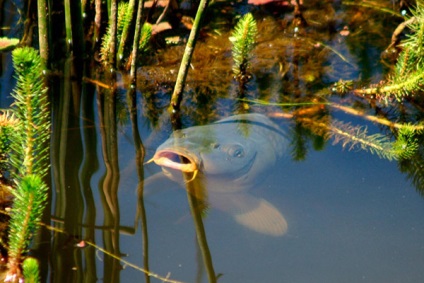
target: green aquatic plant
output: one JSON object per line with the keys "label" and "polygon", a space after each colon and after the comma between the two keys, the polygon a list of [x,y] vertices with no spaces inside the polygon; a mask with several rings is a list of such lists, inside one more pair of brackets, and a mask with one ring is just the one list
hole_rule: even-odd
{"label": "green aquatic plant", "polygon": [[[128,58],[131,52],[131,48],[128,47],[126,43],[129,37],[128,32],[132,23],[133,16],[134,12],[134,6],[129,3],[125,2],[120,2],[118,6],[117,32],[116,37],[116,41],[119,45],[117,49],[118,51],[117,56],[120,63],[123,60]],[[111,55],[110,53],[111,51],[110,47],[112,39],[112,34],[111,23],[110,23],[103,38],[100,53],[100,57],[102,62],[106,65],[111,64],[109,59]],[[152,34],[152,27],[150,23],[145,23],[141,29],[139,36],[139,44],[138,51],[141,53],[146,51]]]}
{"label": "green aquatic plant", "polygon": [[10,215],[11,219],[9,225],[9,245],[8,252],[9,260],[8,264],[10,276],[20,276],[19,268],[23,255],[27,253],[30,242],[38,228],[46,203],[48,188],[39,176],[30,174],[22,178],[13,192],[15,198],[14,201],[13,208]]}
{"label": "green aquatic plant", "polygon": [[392,72],[389,76],[387,81],[379,85],[364,89],[358,89],[353,92],[365,95],[377,95],[384,99],[387,99],[393,97],[400,102],[405,97],[412,96],[418,92],[423,90],[424,78],[424,48],[424,9],[422,1],[418,1],[415,9],[411,10],[412,16],[405,22],[407,27],[410,29],[410,33],[406,35],[406,38],[402,40],[399,46],[402,49]]}
{"label": "green aquatic plant", "polygon": [[15,49],[12,53],[17,82],[12,94],[15,100],[15,104],[14,112],[18,121],[16,130],[10,145],[13,154],[10,155],[11,164],[14,169],[13,173],[13,177],[18,180],[23,176],[29,174],[36,174],[40,176],[44,176],[48,169],[47,163],[48,155],[48,149],[46,143],[50,135],[50,127],[47,94],[47,89],[44,84],[42,63],[39,54],[35,49],[26,47]]}
{"label": "green aquatic plant", "polygon": [[152,35],[152,30],[153,32],[152,25],[149,23],[144,23],[141,29],[139,43],[138,51],[142,53],[147,51],[149,46],[149,42]]}
{"label": "green aquatic plant", "polygon": [[200,0],[200,1],[189,37],[187,42],[181,62],[173,92],[171,99],[170,109],[173,113],[177,113],[179,111],[185,84],[194,49],[196,45],[197,39],[200,29],[200,25],[203,17],[205,13],[207,7],[209,3],[209,0]]}
{"label": "green aquatic plant", "polygon": [[[117,44],[121,39],[122,32],[125,28],[125,26],[129,24],[131,20],[129,16],[131,15],[128,10],[128,3],[124,2],[120,2],[118,5],[116,39]],[[110,21],[107,28],[105,33],[102,39],[102,43],[100,51],[101,61],[106,65],[111,63],[110,61],[111,51],[110,47],[114,39],[113,35],[112,22]],[[125,55],[121,54],[118,54],[118,57],[122,58]],[[119,51],[119,46],[118,49]]]}
{"label": "green aquatic plant", "polygon": [[419,147],[417,136],[419,134],[423,131],[421,130],[417,130],[415,126],[411,125],[406,125],[398,130],[398,134],[396,140],[393,144],[392,149],[398,157],[400,159],[409,159],[418,151]]}
{"label": "green aquatic plant", "polygon": [[333,138],[334,144],[341,143],[343,147],[347,147],[350,151],[356,148],[367,151],[380,157],[390,160],[397,159],[398,157],[396,153],[393,149],[393,144],[391,140],[386,136],[379,133],[373,134],[368,134],[367,127],[361,126],[354,126],[349,123],[345,123],[340,121],[333,121],[329,127],[328,137]]}
{"label": "green aquatic plant", "polygon": [[235,27],[230,40],[233,45],[232,50],[233,62],[234,60],[233,69],[233,73],[236,78],[240,80],[247,75],[249,64],[251,58],[251,54],[255,45],[256,41],[257,32],[257,25],[255,20],[251,13],[247,13],[241,18]]}
{"label": "green aquatic plant", "polygon": [[40,282],[39,269],[39,264],[37,260],[31,257],[29,257],[24,260],[22,268],[23,269],[24,281],[27,283],[36,283]]}
{"label": "green aquatic plant", "polygon": [[15,49],[12,53],[12,57],[16,75],[16,86],[12,94],[15,100],[13,111],[17,119],[14,132],[10,137],[10,146],[9,157],[12,176],[16,185],[12,193],[15,197],[12,210],[10,214],[8,252],[8,276],[11,282],[21,278],[20,267],[24,254],[28,252],[29,245],[38,227],[45,206],[48,193],[48,188],[42,179],[49,167],[47,161],[49,157],[48,141],[50,133],[50,117],[47,99],[47,89],[44,85],[42,60],[37,51],[29,47]]}
{"label": "green aquatic plant", "polygon": [[1,111],[4,112],[0,114],[0,178],[3,177],[5,171],[9,170],[9,165],[8,158],[10,150],[10,141],[11,137],[15,131],[15,128],[18,122],[18,121],[12,111]]}
{"label": "green aquatic plant", "polygon": [[[118,54],[118,64],[124,58],[124,51],[128,49],[127,44],[129,42],[130,38],[129,34],[130,28],[134,26],[133,21],[135,17],[136,11],[136,2],[135,0],[131,0],[126,4],[122,4],[127,6],[126,7],[122,12],[124,13],[122,21],[123,21],[122,26],[120,32],[118,29],[118,33],[121,35],[117,54]],[[118,7],[118,13],[119,11],[119,5]]]}

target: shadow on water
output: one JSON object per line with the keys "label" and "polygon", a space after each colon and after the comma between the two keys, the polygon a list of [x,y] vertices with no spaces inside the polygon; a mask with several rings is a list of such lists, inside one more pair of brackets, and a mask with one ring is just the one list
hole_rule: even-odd
{"label": "shadow on water", "polygon": [[[359,6],[321,1],[305,4],[303,14],[308,26],[295,26],[293,12],[283,3],[257,6],[241,4],[231,5],[218,1],[211,5],[212,12],[206,20],[206,27],[195,52],[177,128],[166,111],[184,45],[180,44],[161,49],[138,71],[137,88],[131,88],[126,73],[104,73],[95,61],[72,54],[63,62],[57,62],[57,68],[49,78],[52,113],[50,212],[43,219],[44,226],[32,252],[41,262],[43,282],[133,282],[292,282],[418,282],[422,278],[424,224],[422,220],[424,183],[422,134],[416,136],[420,146],[416,154],[408,159],[390,162],[361,150],[357,143],[335,134],[335,130],[346,135],[366,129],[372,133],[383,133],[389,142],[394,137],[395,123],[415,123],[422,120],[422,98],[383,108],[377,100],[360,97],[348,91],[332,92],[333,86],[350,88],[346,81],[353,80],[359,84],[376,83],[384,77],[390,67],[378,58],[386,47],[399,18]],[[259,34],[251,67],[252,78],[242,86],[231,78],[230,32],[234,14],[244,9],[252,10],[258,20]],[[13,84],[9,55],[1,54],[1,107],[11,103],[5,97]],[[350,114],[344,111],[343,105],[352,105]],[[379,123],[382,118],[391,122],[389,126]],[[331,137],[336,146],[329,146]]]}

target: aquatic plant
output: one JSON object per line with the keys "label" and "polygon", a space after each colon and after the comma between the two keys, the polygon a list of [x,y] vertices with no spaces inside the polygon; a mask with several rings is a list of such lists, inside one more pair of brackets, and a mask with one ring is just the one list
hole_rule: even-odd
{"label": "aquatic plant", "polygon": [[233,44],[232,50],[232,54],[234,63],[232,68],[234,76],[239,80],[243,80],[242,79],[247,76],[249,64],[251,57],[251,53],[256,43],[257,29],[256,21],[255,20],[251,13],[247,13],[241,18],[235,27],[230,40]]}
{"label": "aquatic plant", "polygon": [[[118,65],[120,62],[124,57],[124,52],[127,48],[127,43],[130,39],[129,34],[130,29],[132,25],[133,20],[135,16],[136,10],[136,4],[137,4],[135,0],[130,0],[126,5],[125,13],[123,17],[123,21],[122,26],[120,33],[119,31],[117,32],[121,34],[117,55],[118,53]],[[118,12],[119,10],[119,5],[118,7]]]}
{"label": "aquatic plant", "polygon": [[140,52],[144,52],[148,50],[148,44],[152,35],[152,25],[148,23],[144,23],[141,29],[138,49]]}
{"label": "aquatic plant", "polygon": [[11,135],[15,132],[15,126],[17,125],[18,121],[12,111],[4,111],[0,116],[0,178],[3,177],[4,172],[9,169],[8,162],[8,157],[10,149],[10,139]]}
{"label": "aquatic plant", "polygon": [[47,15],[47,4],[46,0],[37,0],[37,14],[38,26],[39,40],[40,54],[44,68],[48,65],[49,53],[49,41],[50,37],[48,36],[49,34]]}
{"label": "aquatic plant", "polygon": [[23,177],[13,192],[15,197],[12,211],[10,215],[11,219],[9,225],[9,245],[8,252],[9,260],[8,264],[9,268],[9,274],[19,276],[20,273],[19,268],[23,255],[28,252],[28,248],[34,234],[39,227],[39,223],[46,203],[48,188],[39,176],[31,174]]}
{"label": "aquatic plant", "polygon": [[[110,48],[111,45],[113,40],[113,35],[112,22],[110,19],[108,26],[104,35],[102,39],[102,42],[100,52],[101,61],[102,61],[104,65],[111,64],[110,59],[110,54],[112,51]],[[120,42],[120,33],[121,32],[118,32],[123,30],[123,24],[127,22],[124,16],[128,13],[127,12],[128,3],[124,2],[120,2],[118,6],[118,10],[117,15],[118,13],[117,22],[117,33],[116,42]]]}
{"label": "aquatic plant", "polygon": [[181,61],[180,68],[177,77],[173,93],[171,99],[171,104],[172,112],[177,112],[180,108],[180,104],[182,99],[182,95],[192,56],[196,43],[200,28],[201,21],[207,6],[208,6],[209,0],[201,0],[199,4],[195,19],[186,45],[183,57]]}
{"label": "aquatic plant", "polygon": [[36,283],[40,282],[39,269],[39,265],[37,260],[33,258],[29,257],[24,260],[23,265],[23,273],[25,280],[26,283]]}
{"label": "aquatic plant", "polygon": [[[134,6],[130,3],[124,2],[120,2],[118,6],[117,31],[116,38],[116,42],[119,44],[117,48],[118,52],[117,54],[118,64],[123,60],[128,58],[130,54],[130,49],[126,43],[129,39],[128,31],[133,23]],[[112,34],[111,23],[109,23],[108,27],[104,36],[103,36],[101,48],[100,53],[101,61],[106,65],[111,63],[110,59],[112,50],[110,47],[113,39]],[[140,30],[136,29],[135,33],[139,33],[137,38],[139,38],[137,51],[142,52],[146,51],[149,42],[152,34],[152,29],[151,24],[145,23]]]}
{"label": "aquatic plant", "polygon": [[424,55],[424,9],[422,1],[417,1],[417,5],[415,9],[410,11],[413,16],[405,22],[410,30],[410,34],[407,34],[405,39],[400,42],[399,47],[402,49],[399,55],[393,71],[386,82],[379,85],[364,89],[358,89],[353,92],[364,95],[377,95],[386,100],[391,97],[393,97],[400,101],[405,97],[413,96],[418,91],[423,90],[424,78],[424,62],[422,59]]}
{"label": "aquatic plant", "polygon": [[14,49],[12,55],[13,63],[15,68],[17,83],[12,95],[15,99],[14,110],[17,120],[14,133],[10,137],[10,150],[9,157],[12,176],[16,184],[15,188],[12,192],[15,197],[12,210],[10,215],[8,253],[9,258],[8,265],[8,277],[10,281],[14,281],[20,277],[20,266],[23,256],[27,251],[31,240],[38,228],[42,213],[45,207],[48,193],[48,188],[42,179],[49,167],[47,163],[49,153],[47,144],[50,132],[50,126],[47,96],[42,75],[42,65],[41,58],[35,49],[28,47]]}
{"label": "aquatic plant", "polygon": [[14,169],[12,173],[14,178],[19,181],[22,176],[29,174],[36,174],[40,176],[44,176],[48,169],[47,163],[48,155],[48,148],[46,144],[50,134],[50,127],[47,97],[47,89],[44,85],[43,72],[41,59],[38,53],[35,49],[26,47],[15,49],[12,53],[17,82],[12,94],[15,100],[15,104],[14,112],[18,121],[16,130],[11,141],[11,146],[12,153],[10,157],[11,164]]}

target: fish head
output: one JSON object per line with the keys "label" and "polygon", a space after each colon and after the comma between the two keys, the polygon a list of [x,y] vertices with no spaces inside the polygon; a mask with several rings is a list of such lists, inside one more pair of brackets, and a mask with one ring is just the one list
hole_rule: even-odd
{"label": "fish head", "polygon": [[152,160],[161,167],[166,176],[178,182],[182,179],[181,172],[193,174],[191,179],[195,178],[197,174],[204,175],[209,191],[224,192],[233,192],[250,188],[258,184],[283,153],[287,143],[282,131],[271,121],[263,115],[257,114],[241,114],[228,117],[208,125],[190,127],[182,130],[175,131],[168,140],[159,146]]}
{"label": "fish head", "polygon": [[257,156],[257,152],[255,144],[245,139],[238,139],[236,134],[230,132],[229,125],[221,125],[217,126],[213,124],[205,126],[197,126],[175,131],[168,140],[159,146],[153,158],[154,162],[161,167],[165,174],[174,179],[178,171],[187,173],[200,173],[204,175],[209,179],[235,180],[247,174],[254,164]]}

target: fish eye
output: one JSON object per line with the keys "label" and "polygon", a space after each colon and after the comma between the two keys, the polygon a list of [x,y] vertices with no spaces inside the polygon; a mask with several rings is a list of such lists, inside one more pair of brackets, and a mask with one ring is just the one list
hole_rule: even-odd
{"label": "fish eye", "polygon": [[212,143],[211,146],[213,149],[218,149],[220,146],[220,144],[218,143]]}
{"label": "fish eye", "polygon": [[239,145],[235,145],[231,147],[230,147],[228,151],[229,156],[232,157],[237,158],[241,158],[245,155],[243,147]]}

